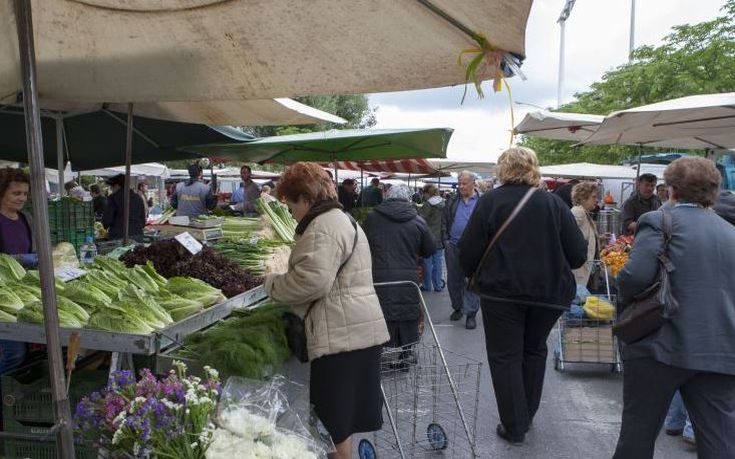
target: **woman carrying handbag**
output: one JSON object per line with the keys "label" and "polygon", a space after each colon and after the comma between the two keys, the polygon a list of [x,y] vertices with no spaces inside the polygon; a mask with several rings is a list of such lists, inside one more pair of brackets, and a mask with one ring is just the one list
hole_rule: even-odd
{"label": "woman carrying handbag", "polygon": [[497,427],[497,435],[513,444],[522,443],[540,404],[546,364],[548,335],[561,314],[569,308],[577,289],[572,271],[586,262],[587,245],[569,208],[561,199],[554,195],[538,189],[540,178],[539,165],[535,152],[522,146],[506,150],[499,158],[496,173],[502,185],[481,197],[459,243],[460,261],[465,274],[471,278],[470,288],[480,296],[488,359],[501,423]]}

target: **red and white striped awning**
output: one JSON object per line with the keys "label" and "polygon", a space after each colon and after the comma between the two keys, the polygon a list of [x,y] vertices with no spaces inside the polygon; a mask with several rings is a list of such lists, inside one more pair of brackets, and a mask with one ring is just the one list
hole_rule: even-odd
{"label": "red and white striped awning", "polygon": [[384,161],[377,160],[363,161],[338,161],[336,163],[323,163],[322,167],[335,168],[342,170],[349,170],[370,172],[393,173],[407,173],[423,175],[430,175],[439,172],[429,164],[427,160],[419,158],[419,159],[386,160]]}

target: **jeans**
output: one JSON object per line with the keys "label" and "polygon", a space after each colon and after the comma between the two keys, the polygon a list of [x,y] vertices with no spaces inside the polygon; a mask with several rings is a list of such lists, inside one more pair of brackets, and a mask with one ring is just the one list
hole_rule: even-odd
{"label": "jeans", "polygon": [[683,437],[692,440],[695,438],[693,428],[681,395],[679,391],[677,391],[674,396],[669,407],[665,422],[665,428],[668,430],[676,430],[683,429]]}
{"label": "jeans", "polygon": [[424,271],[423,284],[424,291],[430,291],[433,283],[433,289],[436,291],[440,291],[444,288],[445,284],[443,277],[444,249],[437,249],[429,258],[423,258]]}
{"label": "jeans", "polygon": [[468,290],[468,282],[459,261],[459,250],[455,243],[448,242],[445,244],[447,271],[447,285],[451,302],[452,308],[461,312],[469,317],[474,317],[477,313],[480,307],[480,300],[478,295]]}

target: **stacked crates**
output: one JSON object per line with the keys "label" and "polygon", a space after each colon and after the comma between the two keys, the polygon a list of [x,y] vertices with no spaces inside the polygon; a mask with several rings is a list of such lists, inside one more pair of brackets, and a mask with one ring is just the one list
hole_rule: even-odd
{"label": "stacked crates", "polygon": [[88,236],[94,237],[94,220],[93,205],[91,201],[80,201],[76,199],[68,198],[60,198],[62,199],[48,201],[48,213],[51,243],[55,245],[61,242],[69,242],[75,247],[78,256],[80,251],[81,246],[85,244]]}
{"label": "stacked crates", "polygon": [[[50,431],[54,423],[51,388],[48,373],[48,361],[42,360],[9,372],[1,377],[3,430],[7,432],[44,435]],[[3,440],[4,457],[8,459],[23,458],[46,459],[57,459],[57,448],[54,435],[44,441],[7,438]],[[73,372],[69,396],[72,414],[81,398],[103,388],[107,381],[107,372],[96,370],[77,370]],[[97,451],[91,448],[77,445],[76,457],[83,459],[97,459]]]}

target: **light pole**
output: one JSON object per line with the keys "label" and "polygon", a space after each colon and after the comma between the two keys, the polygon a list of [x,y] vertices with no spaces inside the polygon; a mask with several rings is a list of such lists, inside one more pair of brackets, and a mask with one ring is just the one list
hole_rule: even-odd
{"label": "light pole", "polygon": [[632,57],[635,46],[635,9],[636,11],[635,4],[635,0],[631,0],[630,28],[629,45],[629,64],[632,60]]}
{"label": "light pole", "polygon": [[570,15],[576,0],[567,0],[557,22],[560,24],[560,48],[559,65],[558,76],[557,99],[557,108],[561,106],[562,100],[564,79],[565,61],[565,24]]}

